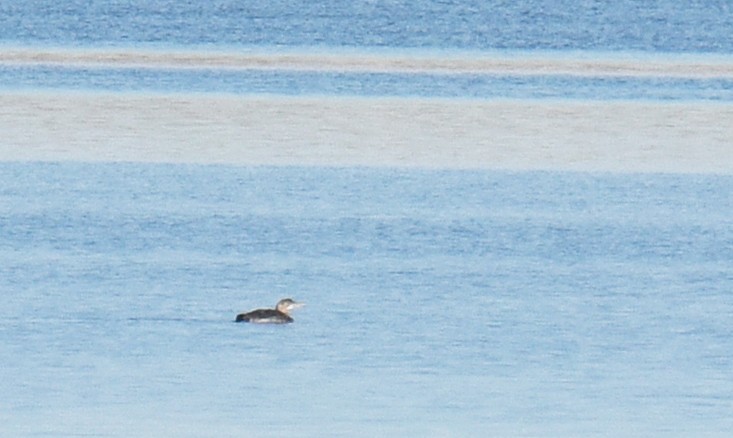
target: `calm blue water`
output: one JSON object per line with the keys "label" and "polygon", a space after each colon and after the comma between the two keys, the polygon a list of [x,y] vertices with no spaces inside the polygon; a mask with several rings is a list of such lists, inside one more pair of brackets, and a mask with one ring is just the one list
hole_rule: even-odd
{"label": "calm blue water", "polygon": [[[4,377],[0,384],[3,427],[7,434],[36,436],[197,435],[313,435],[326,431],[335,435],[467,436],[479,430],[493,436],[725,436],[733,425],[730,414],[733,403],[733,295],[733,233],[731,176],[628,175],[301,168],[233,168],[218,166],[43,164],[0,164],[0,327]],[[236,312],[275,302],[286,295],[307,302],[290,327],[263,327],[231,323]]]}
{"label": "calm blue water", "polygon": [[0,77],[5,79],[6,88],[66,90],[81,91],[91,90],[110,92],[223,93],[241,95],[281,94],[286,95],[427,97],[474,99],[505,98],[519,99],[640,100],[683,101],[687,100],[733,102],[733,79],[574,77],[565,75],[547,76],[509,76],[470,74],[331,73],[292,71],[249,71],[158,69],[116,69],[0,66]]}
{"label": "calm blue water", "polygon": [[[732,176],[421,170],[352,168],[187,166],[154,164],[9,163],[0,161],[0,394],[0,436],[615,436],[727,436],[733,428],[733,203]],[[733,5],[723,1],[512,2],[448,1],[271,2],[229,1],[0,1],[0,51],[10,47],[94,49],[125,48],[176,50],[328,52],[334,50],[503,53],[551,51],[560,57],[580,53],[653,54],[730,56],[733,52]],[[0,64],[0,90],[318,95],[536,99],[699,101],[731,101],[731,79],[641,77],[449,75],[92,67]],[[286,295],[307,303],[288,327],[267,327],[233,324],[236,312],[273,304]]]}
{"label": "calm blue water", "polygon": [[[113,2],[105,1],[44,1],[12,2],[0,0],[0,49],[53,47],[97,50],[108,48],[228,52],[300,53],[329,52],[444,56],[459,53],[467,59],[489,53],[519,56],[545,52],[557,57],[591,54],[599,59],[620,53],[643,60],[649,54],[676,56],[714,56],[729,60],[733,52],[733,5],[724,1],[621,1],[617,2],[537,1],[330,1],[326,2],[250,1],[175,2],[170,0]],[[732,101],[733,81],[729,76],[715,79],[647,77],[611,77],[543,75],[351,73],[190,69],[185,71],[129,66],[123,68],[32,65],[0,64],[0,89],[30,89],[197,93],[435,97],[445,98],[618,99]]]}
{"label": "calm blue water", "polygon": [[556,0],[484,1],[480,0],[358,1],[335,0],[323,1],[203,1],[137,0],[112,2],[102,0],[72,1],[33,0],[21,2],[2,0],[0,4],[0,41],[14,44],[90,46],[124,46],[141,44],[164,46],[296,46],[412,48],[555,50],[636,50],[641,51],[733,53],[733,4],[724,0],[658,0],[582,1]]}

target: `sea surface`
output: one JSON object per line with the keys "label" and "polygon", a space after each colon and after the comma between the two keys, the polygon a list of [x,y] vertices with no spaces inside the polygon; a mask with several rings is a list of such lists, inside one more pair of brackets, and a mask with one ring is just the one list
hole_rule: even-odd
{"label": "sea surface", "polygon": [[2,0],[0,6],[0,41],[17,44],[105,47],[138,44],[166,46],[242,47],[265,46],[350,47],[455,49],[586,50],[689,52],[712,52],[730,55],[733,50],[733,5],[723,0],[658,0],[650,2],[641,0],[597,1],[545,0],[493,1],[471,0],[359,0],[293,1],[221,0],[209,1],[133,0],[112,2],[103,0],[67,1],[37,0],[22,2]]}
{"label": "sea surface", "polygon": [[[408,171],[384,169],[268,168],[134,164],[28,164],[0,164],[0,273],[3,374],[2,427],[9,436],[108,436],[135,435],[234,436],[328,435],[497,436],[724,436],[733,427],[732,324],[733,201],[731,176],[624,175],[529,172]],[[253,326],[233,323],[236,312],[273,304],[286,295],[307,303],[290,326]]]}
{"label": "sea surface", "polygon": [[[0,157],[0,430],[0,436],[265,436],[728,437],[733,425],[733,175],[723,174],[526,171],[304,166],[242,166],[158,163],[7,161]],[[723,1],[324,1],[0,1],[0,93],[134,93],[138,95],[315,96],[324,100],[344,97],[464,100],[637,101],[677,105],[733,102],[733,4]],[[236,313],[273,304],[286,296],[307,303],[286,327],[234,324]],[[325,55],[338,66],[325,68],[311,57]],[[209,61],[210,53],[221,57],[232,66]],[[584,63],[611,65],[598,71]]]}

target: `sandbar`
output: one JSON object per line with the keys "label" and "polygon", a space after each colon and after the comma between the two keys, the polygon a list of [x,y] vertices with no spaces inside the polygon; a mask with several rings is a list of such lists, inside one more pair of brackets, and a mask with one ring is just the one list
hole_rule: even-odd
{"label": "sandbar", "polygon": [[733,104],[698,102],[537,100],[475,100],[410,98],[310,97],[191,94],[187,95],[19,91],[0,93],[0,161],[141,162],[294,166],[380,166],[422,168],[599,171],[620,172],[733,173]]}

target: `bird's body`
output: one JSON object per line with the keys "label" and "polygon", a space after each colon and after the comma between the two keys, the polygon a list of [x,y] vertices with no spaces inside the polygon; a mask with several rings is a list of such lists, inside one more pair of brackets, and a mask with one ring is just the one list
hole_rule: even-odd
{"label": "bird's body", "polygon": [[301,307],[303,303],[298,303],[288,297],[279,301],[275,309],[257,309],[249,312],[238,314],[236,317],[235,322],[244,322],[266,324],[279,324],[290,323],[294,321],[290,315],[290,311],[295,308]]}

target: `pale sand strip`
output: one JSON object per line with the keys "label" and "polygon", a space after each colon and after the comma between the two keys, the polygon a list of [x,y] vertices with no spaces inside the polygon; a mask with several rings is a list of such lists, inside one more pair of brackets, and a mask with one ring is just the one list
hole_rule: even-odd
{"label": "pale sand strip", "polygon": [[259,53],[135,50],[53,49],[21,48],[0,49],[0,64],[27,65],[81,66],[88,68],[171,68],[259,70],[282,70],[366,73],[486,74],[495,75],[560,75],[602,77],[660,77],[733,79],[733,60],[730,56],[702,57],[674,55],[616,56],[595,57],[591,54],[581,55],[552,56],[540,54],[455,54],[451,55],[363,53]]}
{"label": "pale sand strip", "polygon": [[240,165],[262,165],[395,166],[441,168],[532,169],[733,173],[733,105],[697,103],[534,101],[457,101],[421,99],[296,98],[284,97],[186,96],[99,94],[0,93],[0,160],[177,162],[182,163],[226,163]]}

